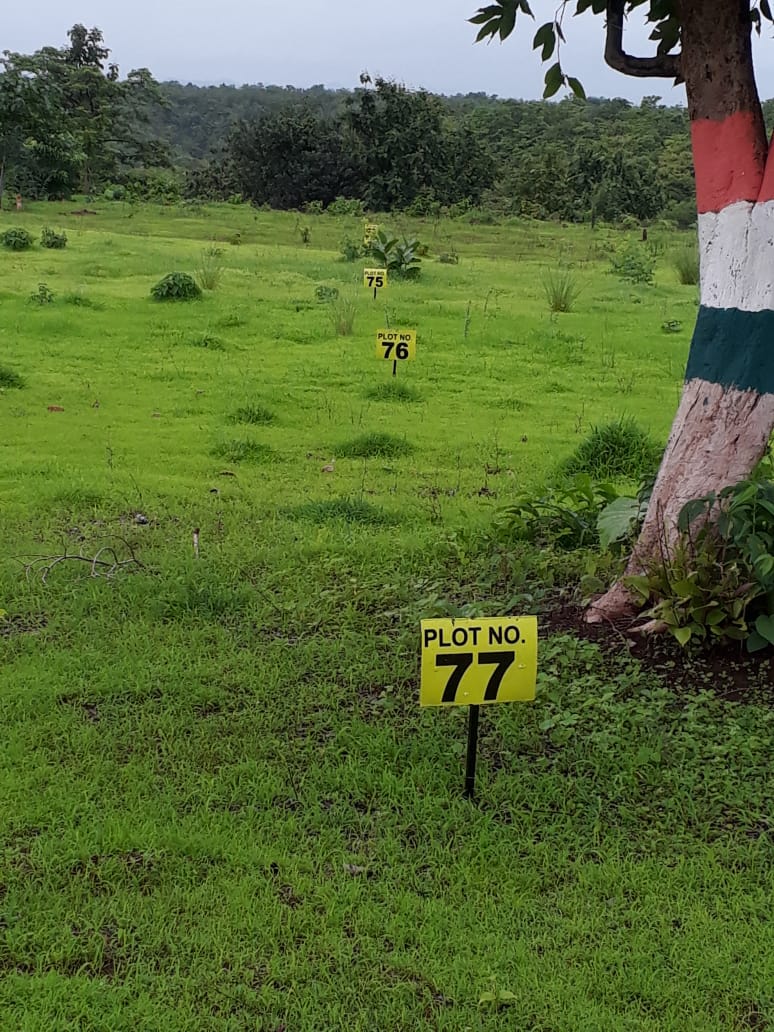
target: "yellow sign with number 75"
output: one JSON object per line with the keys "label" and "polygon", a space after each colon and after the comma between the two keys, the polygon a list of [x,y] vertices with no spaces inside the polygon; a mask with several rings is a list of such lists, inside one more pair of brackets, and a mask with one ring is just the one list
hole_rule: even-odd
{"label": "yellow sign with number 75", "polygon": [[387,269],[383,268],[365,268],[363,278],[364,287],[375,290],[384,288],[387,284]]}
{"label": "yellow sign with number 75", "polygon": [[510,617],[494,618],[425,620],[420,623],[422,640],[420,706],[475,705],[514,701],[531,701],[535,698],[538,632],[536,616]]}

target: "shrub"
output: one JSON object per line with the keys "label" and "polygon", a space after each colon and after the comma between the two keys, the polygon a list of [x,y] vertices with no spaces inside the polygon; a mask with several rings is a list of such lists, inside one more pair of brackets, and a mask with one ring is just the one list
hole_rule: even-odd
{"label": "shrub", "polygon": [[414,450],[412,445],[405,439],[385,432],[372,432],[360,436],[342,444],[336,450],[336,455],[345,458],[398,457],[410,454]]}
{"label": "shrub", "polygon": [[123,185],[115,184],[111,184],[104,189],[103,194],[104,199],[110,201],[123,201],[126,197],[126,189]]}
{"label": "shrub", "polygon": [[685,285],[696,285],[699,283],[700,271],[700,265],[698,251],[694,248],[685,248],[674,255],[673,262],[680,284]]}
{"label": "shrub", "polygon": [[200,298],[202,292],[193,277],[186,273],[178,272],[173,272],[162,278],[151,290],[151,294],[154,299],[161,301],[186,301]]}
{"label": "shrub", "polygon": [[638,480],[650,475],[658,468],[662,454],[662,448],[630,417],[622,417],[617,420],[606,424],[595,426],[561,467],[563,473],[570,475],[585,473],[596,479],[626,478]]}
{"label": "shrub", "polygon": [[656,260],[653,254],[640,244],[632,241],[624,249],[613,254],[611,258],[611,273],[626,281],[639,284],[652,285],[654,279]]}
{"label": "shrub", "polygon": [[307,214],[315,216],[323,214],[323,202],[319,200],[305,202],[303,211]]}
{"label": "shrub", "polygon": [[327,213],[333,216],[353,216],[359,218],[364,217],[364,209],[362,201],[358,199],[350,199],[342,197],[338,197],[328,205]]}
{"label": "shrub", "polygon": [[0,365],[0,389],[20,389],[24,387],[26,382],[22,376],[8,367]]}
{"label": "shrub", "polygon": [[356,241],[349,237],[345,237],[340,244],[340,250],[343,260],[349,262],[355,262],[364,255],[364,249],[360,242]]}
{"label": "shrub", "polygon": [[32,247],[33,239],[30,233],[26,229],[16,227],[7,230],[0,235],[0,245],[6,249],[10,250],[19,251],[26,250]]}
{"label": "shrub", "polygon": [[42,247],[49,249],[65,249],[67,242],[67,236],[64,231],[60,233],[47,227],[42,230],[40,243]]}
{"label": "shrub", "polygon": [[221,280],[223,272],[222,249],[212,245],[202,250],[196,272],[196,280],[201,290],[216,290]]}
{"label": "shrub", "polygon": [[558,270],[547,270],[543,280],[543,289],[551,312],[560,313],[569,313],[580,293],[575,276],[568,270]]}
{"label": "shrub", "polygon": [[415,278],[419,275],[421,259],[419,255],[422,246],[416,238],[404,238],[393,237],[383,230],[379,230],[366,251],[375,264],[387,269],[390,274],[399,278]]}

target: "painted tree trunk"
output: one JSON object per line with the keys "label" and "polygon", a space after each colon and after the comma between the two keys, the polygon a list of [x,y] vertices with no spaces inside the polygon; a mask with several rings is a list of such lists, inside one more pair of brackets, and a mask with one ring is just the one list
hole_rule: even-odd
{"label": "painted tree trunk", "polygon": [[[685,502],[746,478],[765,452],[774,424],[774,173],[752,71],[749,5],[742,0],[684,0],[681,7],[684,76],[688,94],[696,179],[701,277],[700,307],[687,364],[684,388],[643,527],[624,576],[639,573],[659,554],[659,542],[673,543],[677,536],[676,520]],[[590,621],[635,614],[637,605],[623,582],[619,582],[589,609]]]}

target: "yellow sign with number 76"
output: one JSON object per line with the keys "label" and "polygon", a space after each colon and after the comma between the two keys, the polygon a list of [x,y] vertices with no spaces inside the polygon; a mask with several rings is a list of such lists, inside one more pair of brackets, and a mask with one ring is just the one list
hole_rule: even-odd
{"label": "yellow sign with number 76", "polygon": [[471,619],[436,619],[421,621],[421,636],[422,640],[420,706],[475,705],[514,701],[531,701],[535,698],[538,632],[536,616],[510,617]]}

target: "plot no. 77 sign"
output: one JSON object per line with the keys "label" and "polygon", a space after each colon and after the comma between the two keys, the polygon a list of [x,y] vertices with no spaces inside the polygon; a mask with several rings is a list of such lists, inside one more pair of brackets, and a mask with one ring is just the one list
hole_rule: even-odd
{"label": "plot no. 77 sign", "polygon": [[420,702],[421,706],[474,705],[512,701],[529,701],[534,700],[537,668],[537,617],[504,617],[500,618],[426,620],[421,622],[422,648]]}

